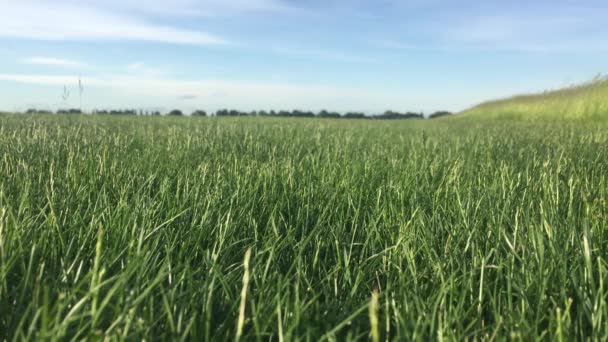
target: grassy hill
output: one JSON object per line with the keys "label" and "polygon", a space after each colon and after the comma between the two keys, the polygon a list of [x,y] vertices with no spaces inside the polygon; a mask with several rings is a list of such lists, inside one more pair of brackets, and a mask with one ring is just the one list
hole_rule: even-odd
{"label": "grassy hill", "polygon": [[498,117],[528,119],[551,118],[565,118],[572,119],[608,116],[608,79],[599,77],[594,80],[580,85],[553,91],[546,91],[542,93],[516,96],[509,98],[486,102],[460,113],[467,117],[482,115],[488,117]]}

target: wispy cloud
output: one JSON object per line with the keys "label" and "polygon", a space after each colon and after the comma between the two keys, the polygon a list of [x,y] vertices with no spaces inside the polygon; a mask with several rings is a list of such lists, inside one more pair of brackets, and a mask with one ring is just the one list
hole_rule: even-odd
{"label": "wispy cloud", "polygon": [[286,45],[282,46],[277,46],[270,48],[270,51],[277,54],[297,59],[312,60],[360,64],[367,64],[374,63],[373,59],[356,54],[350,53],[343,51],[332,49],[313,48],[300,46],[289,46]]}
{"label": "wispy cloud", "polygon": [[127,65],[125,69],[127,74],[132,76],[147,77],[160,77],[164,76],[168,74],[167,70],[162,68],[149,66],[143,62],[134,62]]}
{"label": "wispy cloud", "polygon": [[0,81],[10,81],[20,83],[39,85],[64,85],[77,82],[78,80],[77,76],[67,75],[49,75],[27,74],[0,74]]}
{"label": "wispy cloud", "polygon": [[184,101],[195,100],[199,97],[195,95],[181,95],[183,96],[178,96],[177,99],[180,100]]}
{"label": "wispy cloud", "polygon": [[376,46],[381,48],[401,50],[419,50],[423,48],[424,47],[414,44],[399,41],[388,39],[379,39],[381,40],[372,41],[372,44]]}
{"label": "wispy cloud", "polygon": [[448,20],[446,25],[440,30],[439,40],[453,47],[467,48],[507,50],[529,52],[576,52],[582,49],[586,51],[607,51],[605,43],[599,43],[606,41],[605,31],[599,29],[605,19],[606,10],[581,7],[573,7],[563,6],[558,9],[545,9],[541,12],[532,10],[528,13],[503,11],[503,13],[479,13],[463,18]]}
{"label": "wispy cloud", "polygon": [[5,37],[46,40],[133,40],[195,45],[210,45],[227,44],[225,40],[217,36],[204,32],[183,29],[167,25],[161,25],[149,22],[140,18],[102,10],[93,7],[62,2],[52,3],[45,1],[21,0],[2,3],[2,25],[0,25],[0,37]]}
{"label": "wispy cloud", "polygon": [[[259,108],[264,109],[286,109],[301,108],[317,110],[327,107],[327,109],[346,110],[363,109],[375,106],[389,106],[393,95],[383,91],[374,92],[366,89],[307,84],[297,84],[282,82],[266,82],[230,80],[183,80],[167,78],[146,78],[118,75],[110,75],[102,77],[82,77],[82,81],[89,89],[89,99],[97,93],[102,95],[108,92],[116,92],[128,98],[127,105],[134,106],[144,103],[148,105],[173,105],[178,106],[186,100],[189,105],[217,109],[227,107],[241,109]],[[76,77],[68,75],[0,74],[0,81],[6,81],[27,84],[63,87],[65,85],[72,86],[78,81]],[[108,105],[103,103],[96,104],[93,100],[89,100],[90,105]]]}
{"label": "wispy cloud", "polygon": [[292,12],[297,11],[297,8],[280,0],[174,0],[170,1],[160,0],[107,0],[96,3],[104,8],[121,9],[143,13],[153,13],[172,16],[221,16],[253,12]]}
{"label": "wispy cloud", "polygon": [[59,67],[68,68],[81,68],[86,67],[86,64],[77,61],[50,57],[31,57],[21,61],[23,64],[40,65]]}

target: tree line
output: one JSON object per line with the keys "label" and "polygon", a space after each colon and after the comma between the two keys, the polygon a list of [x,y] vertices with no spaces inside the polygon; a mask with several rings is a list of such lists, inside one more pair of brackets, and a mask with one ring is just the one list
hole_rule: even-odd
{"label": "tree line", "polygon": [[[359,112],[353,112],[341,113],[322,110],[317,113],[310,111],[293,110],[289,111],[282,110],[278,111],[263,111],[265,110],[247,112],[231,109],[220,109],[213,113],[208,113],[203,110],[194,110],[189,116],[198,117],[214,116],[219,117],[241,117],[250,116],[273,117],[317,118],[370,119],[399,120],[397,119],[424,119],[423,113],[407,112],[403,113],[389,110],[381,114],[369,115]],[[112,115],[135,116],[160,116],[164,115],[171,116],[186,116],[181,110],[175,109],[163,114],[159,111],[155,111],[128,109],[122,110],[93,110],[90,114],[97,115]],[[26,114],[53,114],[74,115],[85,114],[81,109],[60,109],[54,112],[48,110],[28,109]],[[453,114],[451,112],[445,111],[438,111],[429,115],[429,118],[437,118]]]}

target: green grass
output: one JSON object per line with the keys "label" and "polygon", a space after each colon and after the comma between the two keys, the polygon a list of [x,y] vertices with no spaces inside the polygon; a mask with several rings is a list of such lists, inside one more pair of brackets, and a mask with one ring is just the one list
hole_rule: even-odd
{"label": "green grass", "polygon": [[608,336],[608,120],[441,120],[388,122],[343,120],[238,118],[136,118],[0,115],[0,340],[94,339],[279,340],[450,340],[481,339],[606,340]]}
{"label": "green grass", "polygon": [[597,80],[563,89],[536,94],[516,96],[511,98],[487,102],[462,112],[467,116],[483,116],[489,118],[535,120],[541,118],[547,119],[551,118],[572,119],[594,119],[608,116],[608,79],[598,77]]}

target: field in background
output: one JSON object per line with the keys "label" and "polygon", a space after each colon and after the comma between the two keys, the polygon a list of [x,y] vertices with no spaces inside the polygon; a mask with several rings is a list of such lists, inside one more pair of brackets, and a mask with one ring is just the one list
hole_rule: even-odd
{"label": "field in background", "polygon": [[[0,339],[94,338],[109,337],[137,340],[173,338],[209,339],[340,340],[352,339],[407,340],[494,338],[565,340],[608,337],[608,123],[607,119],[562,121],[542,117],[533,122],[494,119],[383,122],[377,121],[247,118],[155,118],[0,115]],[[531,98],[508,110],[535,110],[538,100]],[[559,96],[547,95],[543,103],[561,109]],[[472,111],[495,113],[491,103]],[[584,109],[572,115],[586,116]]]}
{"label": "field in background", "polygon": [[596,80],[567,88],[538,94],[517,96],[510,98],[483,103],[463,112],[463,116],[468,118],[480,116],[505,119],[535,120],[540,118],[549,119],[553,118],[582,119],[595,119],[608,116],[608,79],[598,77]]}

